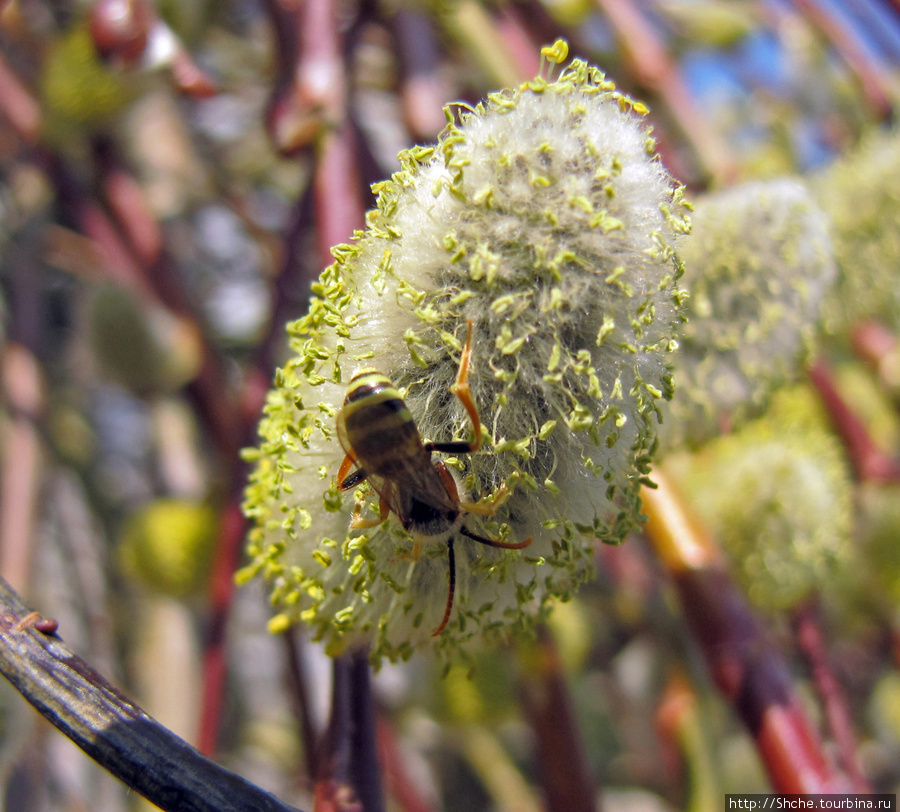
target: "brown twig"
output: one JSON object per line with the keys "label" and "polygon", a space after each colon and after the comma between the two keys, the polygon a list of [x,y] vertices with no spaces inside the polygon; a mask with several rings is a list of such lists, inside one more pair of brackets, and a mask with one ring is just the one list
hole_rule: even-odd
{"label": "brown twig", "polygon": [[115,145],[109,137],[98,135],[92,141],[93,153],[106,203],[138,263],[145,268],[152,267],[161,259],[163,251],[162,231],[152,212],[141,187],[119,160]]}
{"label": "brown twig", "polygon": [[288,665],[289,696],[292,702],[300,732],[307,772],[310,777],[315,777],[319,772],[317,762],[318,751],[317,744],[320,733],[313,719],[311,697],[305,653],[306,642],[302,634],[296,627],[291,627],[282,636],[286,649]]}
{"label": "brown twig", "polygon": [[377,743],[377,727],[375,705],[371,682],[368,655],[366,649],[357,649],[351,655],[351,671],[350,675],[353,719],[352,754],[350,775],[358,797],[365,812],[384,812],[385,808],[383,796],[381,772]]}
{"label": "brown twig", "polygon": [[101,270],[105,278],[119,285],[139,298],[158,304],[159,299],[115,225],[101,207],[90,199],[76,175],[61,157],[48,151],[42,151],[38,156],[53,187],[62,218],[72,224],[79,232],[92,241],[102,262]]}
{"label": "brown twig", "polygon": [[353,716],[351,690],[351,656],[346,654],[334,659],[331,709],[328,727],[322,739],[316,758],[317,770],[314,793],[316,812],[362,812],[362,807],[357,798],[350,777],[353,730]]}
{"label": "brown twig", "polygon": [[211,755],[216,749],[227,674],[226,639],[227,623],[235,587],[233,575],[237,568],[246,531],[247,523],[241,511],[239,499],[235,496],[224,507],[220,516],[213,571],[210,577],[209,601],[210,605],[203,651],[203,693],[198,740],[198,746],[201,752]]}
{"label": "brown twig", "polygon": [[664,472],[654,471],[655,490],[646,486],[642,492],[643,509],[649,518],[644,529],[679,593],[686,620],[703,649],[714,680],[752,734],[775,791],[782,793],[833,793],[850,791],[850,782],[827,761],[819,739],[798,701],[786,663],[724,568],[718,548],[685,507]]}
{"label": "brown twig", "polygon": [[38,142],[43,122],[43,115],[39,104],[0,52],[0,109],[22,141],[31,146]]}
{"label": "brown twig", "polygon": [[316,812],[383,812],[384,806],[377,744],[376,717],[370,682],[368,657],[365,649],[357,649],[335,658],[333,662],[332,702],[329,724],[321,740],[315,763],[317,768],[314,791]]}
{"label": "brown twig", "polygon": [[301,3],[289,3],[270,0],[266,4],[278,48],[276,60],[279,71],[266,117],[269,133],[276,148],[284,155],[292,155],[316,142],[325,130],[341,126],[346,117],[346,79],[343,58],[343,45],[335,0],[311,0]]}
{"label": "brown twig", "polygon": [[248,415],[247,421],[255,425],[271,380],[273,370],[280,359],[286,336],[284,326],[291,319],[306,311],[308,304],[310,283],[317,277],[319,268],[318,263],[307,260],[307,243],[311,241],[313,202],[312,189],[308,184],[293,205],[291,213],[281,238],[281,263],[273,287],[270,327],[266,334],[257,345],[253,366],[262,380],[263,390],[257,404],[250,406],[249,411],[253,412],[252,420]]}
{"label": "brown twig", "polygon": [[157,806],[169,812],[287,812],[297,811],[249,782],[202,757],[196,750],[158,723],[67,648],[58,637],[38,632],[32,625],[21,622],[31,613],[14,591],[0,577],[0,671],[24,697],[58,729],[107,770]]}
{"label": "brown twig", "polygon": [[9,318],[8,341],[0,356],[0,394],[8,413],[0,444],[0,570],[19,589],[25,589],[29,579],[31,564],[35,515],[41,478],[43,445],[38,428],[45,406],[44,376],[40,365],[39,354],[43,346],[42,323],[42,296],[38,262],[34,256],[34,230],[43,224],[37,217],[33,224],[25,227],[17,240],[6,247],[7,262],[11,268],[10,296],[14,306]]}
{"label": "brown twig", "polygon": [[0,358],[2,369],[4,395],[10,414],[2,435],[2,459],[0,463],[0,570],[20,589],[25,589],[29,581],[35,510],[37,502],[42,458],[41,442],[36,423],[43,401],[43,380],[37,360],[24,345],[9,342]]}
{"label": "brown twig", "polygon": [[834,427],[842,441],[856,478],[860,481],[879,481],[900,482],[900,461],[890,457],[877,447],[860,419],[845,402],[834,381],[830,370],[824,360],[819,360],[810,367],[809,374],[810,380],[816,388]]}
{"label": "brown twig", "polygon": [[597,786],[589,765],[554,639],[546,626],[539,626],[537,642],[530,648],[521,647],[522,667],[519,681],[523,710],[535,733],[537,756],[543,780],[547,812],[592,812],[596,807]]}
{"label": "brown twig", "polygon": [[340,130],[326,134],[321,141],[315,170],[314,191],[317,253],[323,268],[332,261],[331,247],[348,242],[355,230],[363,228],[365,223],[365,209],[362,201],[361,184],[356,157],[355,140],[352,128],[345,124]]}

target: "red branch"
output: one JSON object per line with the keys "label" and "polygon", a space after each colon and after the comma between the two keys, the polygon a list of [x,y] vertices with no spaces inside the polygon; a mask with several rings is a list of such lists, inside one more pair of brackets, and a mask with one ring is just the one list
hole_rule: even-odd
{"label": "red branch", "polygon": [[860,84],[866,101],[880,119],[887,119],[892,112],[890,80],[867,55],[865,49],[855,36],[852,30],[836,15],[824,5],[816,0],[794,0],[795,4],[826,37],[856,76]]}
{"label": "red branch", "polygon": [[403,812],[437,812],[423,797],[418,788],[411,779],[404,765],[404,758],[397,741],[396,735],[389,720],[380,714],[377,723],[378,748],[384,767],[384,771],[393,799]]}
{"label": "red branch", "polygon": [[596,5],[603,11],[614,29],[629,70],[637,81],[660,96],[664,100],[669,112],[693,147],[694,156],[705,172],[714,179],[727,181],[737,176],[737,165],[728,146],[708,122],[691,95],[678,64],[669,55],[664,44],[633,0],[595,0]]}
{"label": "red branch", "polygon": [[851,343],[855,354],[864,362],[873,368],[882,386],[896,399],[900,398],[900,345],[896,333],[876,322],[868,321],[858,325],[851,331]]}
{"label": "red branch", "polygon": [[788,794],[851,792],[850,781],[830,764],[823,753],[822,744],[798,701],[787,665],[766,634],[764,627],[725,570],[718,548],[685,507],[663,471],[654,472],[657,489],[645,488],[642,493],[643,509],[648,516],[645,531],[678,590],[687,623],[703,649],[713,679],[750,731],[776,792]]}
{"label": "red branch", "polygon": [[0,110],[6,117],[19,137],[27,144],[34,145],[39,138],[43,120],[42,112],[37,101],[21,81],[0,52]]}
{"label": "red branch", "polygon": [[856,755],[856,740],[845,693],[829,662],[820,624],[820,617],[816,604],[807,604],[797,609],[794,614],[794,625],[799,646],[811,669],[814,683],[825,712],[825,717],[837,747],[837,755],[844,770],[853,782],[855,791],[870,794],[873,790],[860,771]]}
{"label": "red branch", "polygon": [[900,482],[900,462],[889,457],[875,445],[866,428],[859,418],[845,402],[834,381],[830,370],[824,361],[820,360],[809,369],[809,376],[827,410],[833,425],[841,439],[856,477],[860,481],[883,481]]}

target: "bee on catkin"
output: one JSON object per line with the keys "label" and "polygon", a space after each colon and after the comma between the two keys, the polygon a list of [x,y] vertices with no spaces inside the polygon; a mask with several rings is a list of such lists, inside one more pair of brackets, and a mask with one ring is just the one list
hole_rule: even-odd
{"label": "bee on catkin", "polygon": [[[655,446],[659,401],[672,393],[669,358],[676,345],[683,303],[676,243],[690,225],[682,192],[658,159],[642,105],[619,93],[600,70],[575,59],[552,81],[542,76],[453,116],[437,145],[402,152],[400,172],[375,188],[379,201],[351,245],[334,248],[335,263],[322,273],[308,314],[288,327],[295,356],[278,373],[269,401],[245,504],[253,524],[244,579],[260,573],[271,583],[275,628],[306,621],[333,652],[364,641],[374,658],[407,659],[417,647],[433,645],[445,653],[494,642],[529,626],[592,574],[595,542],[618,543],[640,520],[639,492]],[[441,533],[423,533],[399,501],[412,476],[371,478],[355,440],[346,438],[346,415],[339,417],[353,375],[372,367],[392,383],[371,379],[366,383],[407,410],[403,442],[442,452],[440,474],[430,460],[423,512],[445,511]],[[447,544],[451,526],[493,543]],[[454,552],[452,613],[448,613],[448,566]],[[556,64],[566,58],[563,44],[543,51]],[[456,396],[465,353],[467,399]],[[416,471],[429,467],[416,447]]]}

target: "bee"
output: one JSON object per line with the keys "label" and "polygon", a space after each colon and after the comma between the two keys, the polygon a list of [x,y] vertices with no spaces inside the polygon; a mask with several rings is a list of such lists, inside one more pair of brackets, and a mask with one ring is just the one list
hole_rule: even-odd
{"label": "bee", "polygon": [[472,454],[481,448],[481,422],[468,385],[473,329],[470,319],[456,379],[449,391],[461,401],[472,423],[474,441],[424,442],[410,412],[389,378],[371,367],[361,370],[351,379],[346,397],[337,418],[337,434],[346,455],[337,474],[337,489],[346,491],[367,480],[379,496],[379,517],[373,521],[361,517],[362,503],[357,503],[351,523],[352,528],[374,527],[384,522],[392,511],[398,517],[403,527],[413,538],[418,551],[423,542],[445,540],[448,546],[449,586],[444,616],[431,636],[440,636],[449,621],[453,605],[456,582],[454,540],[458,534],[489,547],[518,550],[528,547],[533,539],[515,543],[485,538],[470,531],[463,523],[465,513],[492,515],[504,490],[489,504],[465,502],[460,498],[456,482],[443,460],[431,458],[433,453]]}

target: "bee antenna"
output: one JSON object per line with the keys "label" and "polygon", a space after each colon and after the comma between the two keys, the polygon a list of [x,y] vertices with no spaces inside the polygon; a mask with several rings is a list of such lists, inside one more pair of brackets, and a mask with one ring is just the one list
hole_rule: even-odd
{"label": "bee antenna", "polygon": [[452,610],[455,590],[455,556],[453,544],[454,540],[452,536],[448,541],[449,587],[447,601],[445,611],[442,619],[436,630],[432,633],[432,637],[439,636],[448,624]]}

